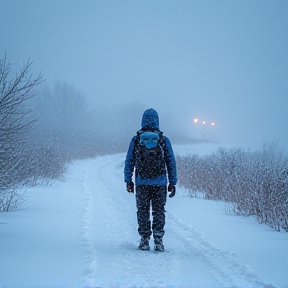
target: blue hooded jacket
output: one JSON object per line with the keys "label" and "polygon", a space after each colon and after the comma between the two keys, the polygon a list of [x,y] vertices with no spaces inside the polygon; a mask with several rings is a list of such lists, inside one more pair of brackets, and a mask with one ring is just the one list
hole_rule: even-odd
{"label": "blue hooded jacket", "polygon": [[[163,150],[167,173],[154,178],[145,179],[141,178],[137,172],[137,168],[136,166],[135,181],[135,185],[144,185],[163,186],[167,186],[169,180],[169,184],[176,185],[177,183],[177,172],[176,163],[173,150],[170,141],[167,137],[163,136],[162,137],[164,144]],[[134,150],[137,136],[134,136],[131,141],[128,149],[125,162],[124,175],[124,182],[132,182],[132,179],[136,162]],[[143,130],[156,130],[160,132],[159,127],[159,120],[158,113],[153,109],[149,109],[144,112],[141,125]],[[168,181],[166,180],[168,175]]]}

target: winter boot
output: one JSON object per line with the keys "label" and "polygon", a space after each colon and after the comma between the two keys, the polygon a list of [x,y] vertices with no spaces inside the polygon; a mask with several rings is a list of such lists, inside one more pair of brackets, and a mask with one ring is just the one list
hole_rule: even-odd
{"label": "winter boot", "polygon": [[140,241],[139,247],[138,245],[139,250],[146,251],[150,251],[149,240],[149,238],[146,238],[142,237]]}
{"label": "winter boot", "polygon": [[163,243],[162,238],[154,238],[154,242],[155,246],[154,245],[155,252],[164,252],[164,247]]}

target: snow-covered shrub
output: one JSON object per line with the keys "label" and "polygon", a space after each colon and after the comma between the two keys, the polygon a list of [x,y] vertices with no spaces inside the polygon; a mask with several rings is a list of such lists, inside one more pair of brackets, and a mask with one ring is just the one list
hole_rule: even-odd
{"label": "snow-covered shrub", "polygon": [[197,191],[202,192],[204,198],[222,201],[224,202],[223,208],[226,213],[244,216],[249,216],[254,215],[259,223],[264,223],[279,231],[281,228],[288,231],[288,160],[282,153],[277,150],[275,144],[264,147],[263,151],[250,152],[239,149],[220,149],[215,153],[211,155],[200,157],[195,155],[176,158],[179,172],[179,184],[193,192],[191,195],[196,196]]}
{"label": "snow-covered shrub", "polygon": [[0,189],[0,212],[7,212],[16,209],[21,204],[25,201],[25,190],[23,190],[23,187],[15,186],[14,187],[2,189]]}
{"label": "snow-covered shrub", "polygon": [[18,204],[22,202],[22,193],[19,193],[19,188],[23,186],[25,180],[29,174],[29,156],[31,148],[28,144],[29,134],[36,120],[33,116],[31,107],[29,105],[32,98],[36,95],[35,88],[41,83],[42,75],[40,74],[34,78],[30,71],[32,63],[29,59],[16,74],[13,70],[13,65],[8,63],[5,56],[0,62],[0,151],[0,211],[7,211],[17,207]]}

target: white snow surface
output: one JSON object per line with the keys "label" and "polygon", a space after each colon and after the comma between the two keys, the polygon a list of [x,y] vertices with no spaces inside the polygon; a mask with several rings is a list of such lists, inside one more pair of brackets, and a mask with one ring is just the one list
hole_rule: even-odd
{"label": "white snow surface", "polygon": [[[248,218],[225,215],[218,202],[188,197],[188,190],[177,187],[177,195],[173,198],[167,198],[165,235],[164,239],[165,253],[155,253],[150,239],[151,251],[139,251],[137,247],[139,239],[137,229],[135,195],[126,192],[123,174],[125,154],[117,154],[98,157],[94,159],[76,161],[70,165],[63,181],[58,181],[50,186],[29,188],[27,201],[17,211],[0,214],[0,288],[41,287],[91,288],[102,287],[163,287],[219,288],[225,287],[246,288],[271,287],[288,288],[288,233],[274,231],[270,227],[258,224],[252,217]],[[175,154],[202,154],[214,152],[218,145],[174,146]]]}

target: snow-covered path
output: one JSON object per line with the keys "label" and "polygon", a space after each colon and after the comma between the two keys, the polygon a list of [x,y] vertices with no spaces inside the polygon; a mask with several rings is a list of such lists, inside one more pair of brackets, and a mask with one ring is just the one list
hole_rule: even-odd
{"label": "snow-covered path", "polygon": [[90,248],[87,252],[87,262],[88,268],[86,273],[85,280],[91,287],[131,286],[150,287],[160,285],[164,287],[178,286],[191,287],[264,287],[262,280],[247,267],[236,259],[236,256],[220,250],[203,238],[199,232],[173,215],[173,209],[166,211],[166,231],[164,242],[166,249],[165,253],[145,252],[137,250],[137,241],[139,237],[137,233],[135,198],[133,194],[126,193],[123,183],[123,163],[124,155],[119,154],[112,156],[106,156],[97,158],[87,171],[85,177],[84,184],[86,199],[86,207],[84,215],[86,244]]}
{"label": "snow-covered path", "polygon": [[166,251],[162,253],[155,253],[151,242],[152,250],[147,252],[137,250],[139,237],[137,230],[135,196],[126,192],[123,177],[124,154],[100,156],[95,159],[76,161],[70,165],[63,181],[57,181],[54,186],[34,187],[28,190],[29,198],[16,212],[0,213],[0,288],[49,288],[144,287],[174,287],[221,288],[225,287],[246,288],[271,288],[263,277],[269,279],[269,285],[277,283],[279,288],[286,288],[288,284],[286,277],[286,268],[288,264],[287,233],[278,233],[263,225],[259,225],[252,219],[223,215],[215,202],[186,197],[187,191],[178,187],[176,197],[167,199],[166,211],[166,221],[164,241]]}

